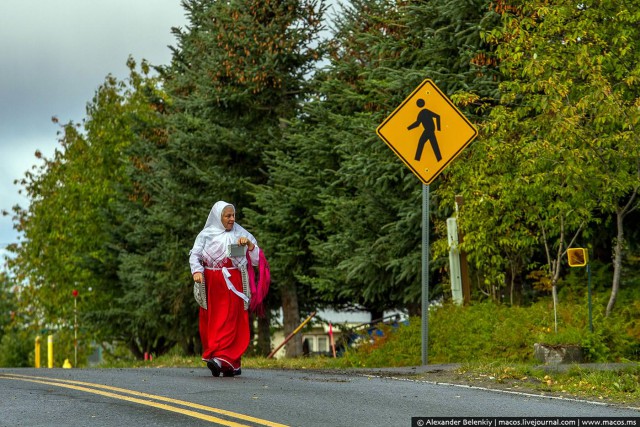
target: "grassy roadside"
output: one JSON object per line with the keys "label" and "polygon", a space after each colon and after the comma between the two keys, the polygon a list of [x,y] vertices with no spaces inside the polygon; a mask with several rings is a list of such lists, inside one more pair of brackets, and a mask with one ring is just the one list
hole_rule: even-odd
{"label": "grassy roadside", "polygon": [[[510,307],[481,302],[464,308],[448,304],[430,311],[429,324],[429,366],[421,367],[421,319],[413,319],[397,326],[379,325],[380,334],[360,333],[363,339],[358,347],[349,349],[340,358],[310,357],[278,360],[255,357],[243,357],[243,368],[350,371],[400,376],[417,380],[460,384],[617,404],[640,409],[640,299],[624,303],[618,313],[606,318],[602,311],[603,301],[599,301],[594,317],[595,331],[590,331],[586,323],[588,313],[583,303],[563,302],[558,312],[558,332],[553,331],[553,311],[547,300],[525,307]],[[573,365],[542,365],[534,358],[533,343],[564,344],[579,345],[583,350],[586,363]],[[186,367],[206,369],[199,357],[184,357],[178,354],[169,354],[150,361],[131,361],[112,363],[103,367]]]}
{"label": "grassy roadside", "polygon": [[[311,357],[287,359],[267,359],[263,357],[244,357],[243,362],[243,369],[273,369],[318,370],[365,373],[370,372],[379,375],[399,376],[414,380],[468,385],[494,389],[509,390],[542,395],[588,400],[640,409],[640,363],[632,363],[616,365],[579,365],[546,367],[532,364],[520,364],[503,361],[487,363],[478,362],[450,365],[428,365],[420,369],[400,368],[369,367],[365,369],[345,366],[344,360],[324,357]],[[206,369],[200,358],[175,355],[167,355],[148,361],[123,361],[100,365],[104,368],[162,368],[173,367]]]}
{"label": "grassy roadside", "polygon": [[635,408],[640,410],[640,364],[634,363],[610,365],[602,364],[548,366],[529,364],[515,364],[506,362],[478,363],[467,363],[448,371],[434,371],[424,374],[417,374],[413,378],[437,382],[445,382],[543,395],[586,400]]}

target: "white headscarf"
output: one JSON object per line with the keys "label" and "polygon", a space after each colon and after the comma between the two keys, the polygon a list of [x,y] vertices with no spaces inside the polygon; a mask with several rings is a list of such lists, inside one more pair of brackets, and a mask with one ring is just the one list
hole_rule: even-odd
{"label": "white headscarf", "polygon": [[[250,233],[237,223],[235,223],[230,231],[227,231],[222,224],[222,213],[225,208],[230,207],[235,211],[235,207],[231,204],[224,201],[218,201],[213,205],[203,229],[198,235],[190,254],[190,263],[193,271],[199,270],[198,266],[201,259],[208,265],[213,266],[224,261],[228,256],[228,248],[231,243],[237,243],[240,237],[247,237],[254,245],[258,245],[255,239]],[[238,262],[242,263],[245,259],[237,259],[233,259],[234,265]]]}
{"label": "white headscarf", "polygon": [[[222,223],[222,214],[223,210],[227,207],[231,207],[235,214],[235,208],[233,205],[223,201],[217,201],[214,205],[210,211],[206,222],[203,230],[211,227],[213,232],[222,233],[226,232],[226,230]],[[234,225],[235,228],[235,222]]]}

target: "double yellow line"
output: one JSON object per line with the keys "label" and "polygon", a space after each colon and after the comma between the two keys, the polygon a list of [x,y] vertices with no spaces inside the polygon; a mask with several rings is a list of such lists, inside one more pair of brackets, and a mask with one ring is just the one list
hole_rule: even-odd
{"label": "double yellow line", "polygon": [[[245,427],[249,425],[195,411],[194,409],[217,414],[255,424],[272,427],[288,427],[285,425],[222,409],[215,408],[191,402],[110,386],[84,382],[43,377],[13,374],[0,373],[0,379],[16,380],[55,386],[86,392],[135,403],[181,414],[221,425],[233,427]],[[184,406],[192,409],[187,409],[169,404]]]}

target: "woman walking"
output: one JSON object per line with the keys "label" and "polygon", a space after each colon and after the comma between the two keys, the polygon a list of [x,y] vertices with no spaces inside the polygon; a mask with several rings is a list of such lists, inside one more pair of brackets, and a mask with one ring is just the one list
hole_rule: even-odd
{"label": "woman walking", "polygon": [[[221,375],[229,377],[241,374],[241,357],[249,345],[250,335],[248,310],[259,311],[269,288],[270,280],[269,267],[263,252],[252,234],[235,222],[235,207],[223,201],[217,201],[211,210],[204,228],[197,236],[190,254],[189,261],[192,275],[195,282],[205,284],[207,308],[200,307],[199,318],[199,330],[203,348],[202,358],[214,377]],[[257,282],[254,273],[254,265],[260,269]]]}

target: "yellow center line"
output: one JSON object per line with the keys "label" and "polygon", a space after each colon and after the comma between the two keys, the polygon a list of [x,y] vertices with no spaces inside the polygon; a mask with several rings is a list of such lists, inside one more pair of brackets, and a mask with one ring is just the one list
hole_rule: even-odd
{"label": "yellow center line", "polygon": [[208,421],[217,423],[222,425],[236,427],[241,427],[245,425],[189,410],[147,400],[140,399],[100,390],[99,389],[107,390],[155,400],[167,402],[215,413],[258,424],[270,427],[287,427],[286,425],[265,420],[234,412],[186,401],[116,387],[99,384],[77,381],[45,377],[33,376],[14,374],[4,374],[0,373],[0,378],[25,381],[63,387],[123,400],[154,407]]}

